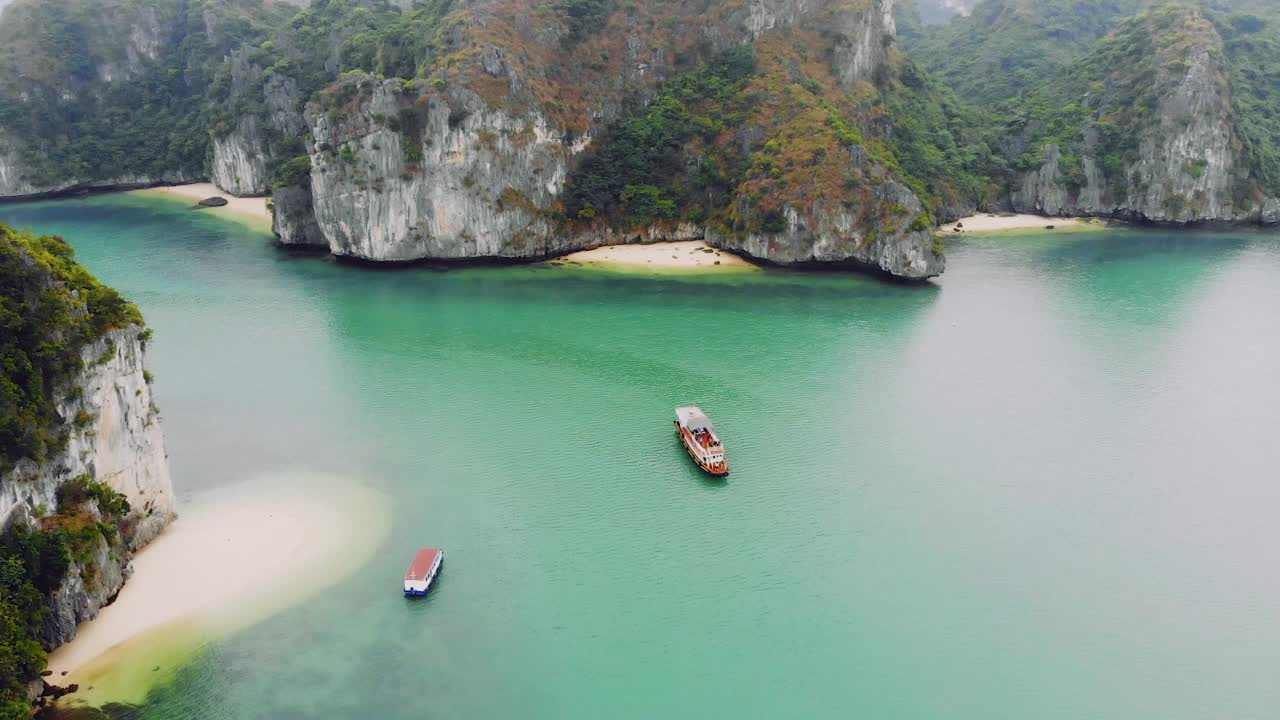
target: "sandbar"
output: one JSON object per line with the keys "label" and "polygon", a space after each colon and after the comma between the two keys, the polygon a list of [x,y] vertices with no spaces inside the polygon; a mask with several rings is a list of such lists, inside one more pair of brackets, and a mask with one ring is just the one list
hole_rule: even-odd
{"label": "sandbar", "polygon": [[259,228],[271,228],[272,214],[267,204],[269,198],[261,197],[236,197],[224,192],[211,183],[192,183],[183,185],[161,186],[132,191],[137,195],[160,196],[190,201],[193,206],[201,200],[214,197],[221,197],[229,201],[227,205],[219,207],[203,208],[198,211],[241,219]]}
{"label": "sandbar", "polygon": [[[74,640],[50,654],[48,682],[62,686],[77,682],[82,690],[63,699],[62,703],[138,702],[178,664],[203,644],[253,624],[298,603],[347,576],[365,562],[385,538],[389,505],[383,493],[350,482],[307,473],[269,476],[199,494],[180,504],[178,519],[133,558],[133,573],[115,600],[93,620],[81,625]],[[151,672],[163,662],[165,673]]]}
{"label": "sandbar", "polygon": [[999,232],[1014,230],[1041,230],[1088,229],[1098,229],[1104,226],[1103,222],[1096,219],[1072,217],[1051,217],[1028,214],[989,214],[985,213],[967,217],[941,227],[940,232],[950,235],[969,233],[973,234]]}
{"label": "sandbar", "polygon": [[733,253],[712,247],[699,240],[637,244],[610,245],[576,252],[558,258],[551,262],[627,269],[720,271],[725,270],[757,270],[759,266]]}

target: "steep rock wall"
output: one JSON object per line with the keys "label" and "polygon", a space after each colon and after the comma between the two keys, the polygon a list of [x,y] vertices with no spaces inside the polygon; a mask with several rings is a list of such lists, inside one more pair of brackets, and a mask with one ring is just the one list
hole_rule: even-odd
{"label": "steep rock wall", "polygon": [[250,115],[240,118],[234,130],[228,135],[212,138],[211,181],[222,190],[238,197],[264,195],[271,189],[265,152],[265,143],[260,133],[257,117]]}
{"label": "steep rock wall", "polygon": [[[113,331],[82,349],[85,368],[70,386],[62,389],[56,411],[67,423],[68,443],[59,455],[39,464],[24,459],[0,479],[0,528],[16,522],[36,523],[40,515],[57,507],[58,488],[72,478],[86,474],[126,496],[131,508],[123,536],[109,540],[105,537],[95,538],[87,567],[73,561],[60,587],[51,594],[49,613],[38,637],[50,649],[74,639],[79,624],[91,619],[117,595],[130,573],[129,561],[134,551],[149,542],[175,517],[175,502],[162,434],[145,371],[143,338],[139,327]],[[92,421],[79,427],[70,420],[82,412],[92,415]],[[97,516],[97,507],[89,500],[89,512]]]}
{"label": "steep rock wall", "polygon": [[888,64],[893,45],[891,41],[896,35],[896,25],[894,17],[895,0],[876,0],[858,9],[838,14],[834,28],[837,34],[832,65],[845,90],[851,90],[858,81],[872,81]]}
{"label": "steep rock wall", "polygon": [[317,222],[312,203],[310,179],[306,178],[303,183],[274,188],[272,192],[272,230],[278,244],[282,246],[303,249],[328,250],[328,243]]}
{"label": "steep rock wall", "polygon": [[[36,637],[45,648],[56,648],[74,639],[80,624],[95,618],[102,609],[113,601],[132,572],[130,562],[134,551],[119,540],[111,541],[101,536],[94,540],[89,563],[85,566],[73,560],[61,584],[51,595],[48,614]],[[95,507],[89,510],[95,515],[99,515]]]}
{"label": "steep rock wall", "polygon": [[[570,157],[585,147],[586,139],[566,145],[563,132],[553,130],[545,117],[535,112],[522,117],[491,108],[469,90],[404,99],[396,91],[394,81],[372,81],[369,98],[341,122],[333,122],[330,114],[314,110],[308,112],[316,147],[312,157],[312,195],[318,224],[334,254],[375,261],[404,261],[428,258],[455,260],[489,257],[510,258],[541,257],[569,246],[552,238],[552,226],[542,212],[562,191]],[[408,128],[391,129],[384,118],[399,118],[403,100],[424,108],[416,137]]]}
{"label": "steep rock wall", "polygon": [[[772,263],[784,265],[823,264],[863,267],[906,279],[923,279],[938,276],[945,270],[945,257],[936,250],[932,234],[928,229],[913,229],[905,223],[895,224],[883,221],[868,225],[859,215],[844,207],[818,198],[803,212],[790,206],[785,209],[786,230],[775,233],[758,232],[738,235],[708,231],[707,238],[709,244]],[[887,182],[876,189],[877,201],[900,208],[904,219],[918,217],[923,210],[917,197],[902,183]]]}
{"label": "steep rock wall", "polygon": [[272,190],[271,168],[275,161],[289,158],[288,150],[307,129],[302,113],[303,101],[302,92],[293,78],[277,73],[269,73],[248,59],[248,52],[238,51],[231,54],[225,61],[230,74],[231,104],[255,109],[239,116],[228,133],[213,133],[211,140],[210,176],[212,182],[225,192],[239,197],[266,195]]}
{"label": "steep rock wall", "polygon": [[[63,453],[40,464],[21,459],[10,472],[0,478],[0,526],[6,526],[18,516],[34,519],[40,508],[51,509],[57,506],[57,488],[64,482],[85,473],[126,496],[132,506],[130,543],[137,548],[153,539],[174,516],[175,505],[167,457],[150,386],[145,377],[144,351],[140,328],[135,327],[111,332],[82,350],[85,368],[70,388],[64,388],[56,407],[58,415],[67,422],[68,440]],[[94,418],[80,428],[70,421],[83,411]]]}

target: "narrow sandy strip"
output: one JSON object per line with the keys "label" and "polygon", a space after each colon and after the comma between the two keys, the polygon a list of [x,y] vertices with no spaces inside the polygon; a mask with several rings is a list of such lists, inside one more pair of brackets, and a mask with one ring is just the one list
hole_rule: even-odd
{"label": "narrow sandy strip", "polygon": [[[75,640],[57,649],[49,658],[50,683],[63,686],[76,682],[82,689],[62,702],[140,701],[151,687],[202,644],[259,621],[335,583],[364,563],[385,537],[389,504],[381,493],[320,475],[271,476],[199,495],[180,508],[180,518],[133,558],[133,573],[114,603],[79,629]],[[164,672],[151,672],[164,663]]]}
{"label": "narrow sandy strip", "polygon": [[168,197],[190,201],[193,206],[201,200],[214,197],[221,197],[227,200],[228,204],[220,207],[202,208],[199,212],[232,216],[236,216],[260,226],[270,226],[273,217],[267,205],[268,197],[235,197],[222,191],[211,183],[194,183],[184,185],[163,186],[134,191],[135,194]]}
{"label": "narrow sandy strip", "polygon": [[551,262],[594,266],[661,270],[692,269],[712,271],[759,269],[756,265],[737,255],[708,246],[705,242],[696,240],[657,243],[612,245],[571,253]]}
{"label": "narrow sandy strip", "polygon": [[986,233],[1013,230],[1049,230],[1099,228],[1104,226],[1103,222],[1095,219],[1068,217],[1051,217],[1027,214],[981,214],[963,218],[958,221],[941,227],[940,231],[949,235],[964,233]]}

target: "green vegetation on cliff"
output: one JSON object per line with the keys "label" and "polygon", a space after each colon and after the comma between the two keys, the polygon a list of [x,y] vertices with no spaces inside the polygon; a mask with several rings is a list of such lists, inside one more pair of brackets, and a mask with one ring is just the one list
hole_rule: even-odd
{"label": "green vegetation on cliff", "polygon": [[698,171],[686,174],[683,159],[686,145],[696,140],[712,149],[718,135],[741,125],[752,100],[745,92],[749,78],[756,72],[756,58],[748,46],[726,53],[714,61],[677,76],[665,83],[658,97],[624,116],[610,128],[598,151],[588,156],[575,174],[566,197],[569,217],[586,220],[604,216],[632,224],[674,218],[678,210],[701,217],[709,211],[717,211],[745,168],[742,160],[711,151],[705,154]]}
{"label": "green vegetation on cliff", "polygon": [[[951,194],[980,193],[985,182],[969,170],[991,155],[981,138],[952,134],[969,120],[946,91],[930,84],[920,75],[915,86],[889,80],[883,90],[863,82],[853,94],[842,90],[824,62],[819,38],[797,32],[788,42],[771,38],[726,52],[663,83],[656,98],[633,109],[612,125],[570,178],[565,209],[570,220],[589,221],[601,218],[625,227],[678,218],[709,225],[724,233],[777,233],[786,230],[788,209],[804,214],[821,201],[857,214],[868,225],[893,231],[901,228],[903,208],[884,206],[873,195],[874,186],[891,175],[914,189],[929,209],[949,200]],[[905,121],[883,136],[877,129],[883,119],[896,113]],[[945,168],[956,170],[956,179],[931,183],[922,179]],[[928,217],[904,219],[928,227]]]}
{"label": "green vegetation on cliff", "polygon": [[1224,37],[1226,54],[1229,61],[1235,129],[1242,146],[1242,154],[1262,188],[1273,197],[1280,197],[1280,29],[1280,21],[1268,21],[1256,15],[1239,14],[1218,19],[1218,25]]}
{"label": "green vegetation on cliff", "polygon": [[16,720],[30,716],[26,684],[36,679],[46,666],[46,650],[37,639],[47,614],[50,595],[60,587],[74,563],[85,583],[91,585],[97,580],[93,554],[101,545],[116,546],[120,544],[124,520],[130,509],[124,496],[84,475],[64,482],[58,491],[58,504],[55,512],[38,519],[34,526],[19,521],[0,534],[0,720]]}
{"label": "green vegetation on cliff", "polygon": [[[65,441],[67,425],[81,419],[59,417],[56,408],[57,394],[78,392],[70,384],[83,368],[82,349],[111,330],[143,323],[138,309],[75,262],[71,247],[57,237],[37,237],[0,225],[0,475],[10,472],[21,458],[43,461],[54,455]],[[36,639],[47,612],[47,597],[60,586],[74,562],[86,584],[96,582],[95,550],[103,543],[114,546],[120,542],[130,508],[125,497],[86,475],[67,480],[58,488],[56,509],[38,509],[34,526],[20,519],[0,535],[0,719],[27,718],[26,685],[44,669],[45,650]],[[9,481],[20,482],[24,479],[10,476]]]}
{"label": "green vegetation on cliff", "polygon": [[[956,19],[946,27],[914,31],[905,43],[911,53],[967,102],[947,125],[972,138],[986,138],[994,156],[976,165],[968,183],[956,181],[966,175],[947,163],[934,163],[920,175],[951,186],[988,188],[977,197],[992,206],[1026,175],[1043,167],[1050,147],[1058,148],[1062,188],[1073,195],[1087,184],[1085,157],[1089,158],[1105,182],[1102,208],[1143,197],[1148,184],[1171,182],[1167,177],[1151,176],[1171,121],[1184,127],[1198,120],[1211,125],[1219,113],[1226,115],[1234,133],[1234,205],[1239,209],[1257,207],[1265,197],[1280,195],[1280,66],[1280,7],[1251,0],[1206,0],[1164,4],[1151,0],[983,0],[969,17]],[[1212,203],[1214,198],[1171,195],[1166,200],[1171,216]],[[1203,169],[1202,161],[1188,162],[1183,172],[1195,179]],[[918,143],[914,138],[901,144],[902,155],[911,156]],[[910,108],[895,111],[895,134],[911,124],[896,116]],[[1187,111],[1214,117],[1170,117]],[[1223,110],[1213,98],[1230,98],[1230,106]],[[1139,176],[1131,175],[1142,162],[1147,169]]]}
{"label": "green vegetation on cliff", "polygon": [[135,306],[125,300],[113,289],[102,284],[74,260],[72,248],[59,237],[36,237],[0,225],[0,473],[9,469],[15,461],[25,457],[41,461],[65,442],[64,422],[70,419],[56,417],[55,392],[70,390],[66,386],[83,367],[82,348],[108,331],[141,323],[143,319]]}
{"label": "green vegetation on cliff", "polygon": [[1137,162],[1141,135],[1160,120],[1157,114],[1161,98],[1171,93],[1182,80],[1191,54],[1217,45],[1213,27],[1193,8],[1172,4],[1125,21],[1081,59],[1047,81],[1021,101],[1011,101],[1008,107],[1017,114],[1011,125],[1031,139],[1023,153],[1012,160],[1019,171],[1035,170],[1043,163],[1045,148],[1052,144],[1060,149],[1069,187],[1077,188],[1085,184],[1080,159],[1088,130],[1096,133],[1096,147],[1092,149],[1105,176],[1122,185],[1113,189],[1121,197],[1127,169]]}
{"label": "green vegetation on cliff", "polygon": [[277,22],[268,5],[250,0],[109,0],[105,3],[82,0],[21,0],[7,9],[0,30],[0,149],[7,147],[20,160],[24,180],[38,187],[84,182],[203,175],[208,156],[209,126],[204,99],[223,67],[223,59],[232,49],[256,42],[264,26]]}
{"label": "green vegetation on cliff", "polygon": [[1000,150],[1004,130],[994,114],[961,102],[952,90],[908,59],[884,92],[884,113],[890,119],[889,142],[903,169],[920,184],[915,188],[934,208],[939,218],[965,214],[978,204],[997,202],[998,187],[1009,175],[1009,163]]}

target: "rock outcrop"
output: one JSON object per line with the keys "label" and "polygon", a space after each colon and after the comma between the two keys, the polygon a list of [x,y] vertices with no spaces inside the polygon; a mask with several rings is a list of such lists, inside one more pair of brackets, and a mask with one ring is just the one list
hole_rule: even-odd
{"label": "rock outcrop", "polygon": [[0,30],[0,47],[7,49],[0,61],[0,107],[4,109],[0,132],[0,200],[36,197],[87,189],[116,189],[198,181],[209,177],[207,131],[193,119],[201,112],[209,82],[229,45],[250,40],[246,22],[220,23],[221,15],[244,16],[244,9],[217,3],[202,6],[203,18],[187,2],[120,3],[106,10],[87,0],[63,0],[59,2],[17,2],[7,8]]}
{"label": "rock outcrop", "polygon": [[[707,240],[709,244],[772,263],[784,265],[823,265],[860,267],[907,279],[922,279],[939,275],[945,270],[945,257],[937,250],[930,228],[883,222],[869,225],[848,209],[817,198],[803,213],[790,206],[784,211],[786,230],[774,233],[754,232],[741,235],[708,232]],[[905,186],[893,181],[877,188],[878,200],[902,209],[904,220],[919,217],[922,210],[918,198]]]}
{"label": "rock outcrop", "polygon": [[312,196],[309,176],[298,183],[274,188],[272,194],[272,230],[278,244],[282,246],[304,250],[328,251],[329,247],[328,243],[317,222],[312,203]]}

